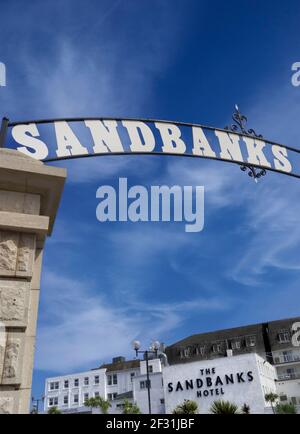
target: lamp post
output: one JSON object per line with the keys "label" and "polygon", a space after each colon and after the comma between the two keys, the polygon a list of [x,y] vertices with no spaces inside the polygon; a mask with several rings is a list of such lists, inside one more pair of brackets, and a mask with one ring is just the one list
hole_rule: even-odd
{"label": "lamp post", "polygon": [[33,396],[32,399],[33,408],[32,413],[34,410],[35,408],[36,414],[39,414],[39,403],[44,401],[45,397],[43,395],[41,398],[35,399]]}
{"label": "lamp post", "polygon": [[137,358],[139,354],[143,354],[146,362],[146,370],[147,376],[146,385],[148,396],[148,402],[149,414],[151,414],[151,397],[150,390],[151,386],[149,372],[149,355],[155,355],[155,357],[157,357],[159,348],[160,348],[160,344],[158,341],[154,341],[151,346],[149,350],[140,350],[141,345],[139,341],[135,340],[137,341],[133,341],[132,346],[136,353]]}

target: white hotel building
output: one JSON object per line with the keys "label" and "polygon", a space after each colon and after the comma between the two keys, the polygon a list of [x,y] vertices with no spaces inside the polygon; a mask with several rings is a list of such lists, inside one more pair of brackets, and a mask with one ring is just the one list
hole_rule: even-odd
{"label": "white hotel building", "polygon": [[[293,326],[300,318],[285,320],[195,335],[185,339],[166,348],[169,364],[165,364],[165,358],[157,358],[149,360],[152,414],[172,413],[175,407],[186,399],[195,400],[198,404],[200,413],[208,413],[211,405],[215,400],[222,399],[234,402],[240,407],[244,404],[250,405],[250,413],[271,413],[270,403],[265,402],[265,393],[278,393],[280,402],[292,402],[298,406],[300,405],[300,347],[292,344]],[[146,384],[146,361],[137,359],[127,361],[122,357],[116,357],[111,363],[102,365],[98,368],[86,372],[46,379],[44,409],[46,413],[52,406],[56,406],[64,412],[91,412],[91,409],[84,406],[85,399],[100,396],[111,401],[110,414],[122,413],[124,398],[138,405],[142,413],[148,413],[148,398]]]}

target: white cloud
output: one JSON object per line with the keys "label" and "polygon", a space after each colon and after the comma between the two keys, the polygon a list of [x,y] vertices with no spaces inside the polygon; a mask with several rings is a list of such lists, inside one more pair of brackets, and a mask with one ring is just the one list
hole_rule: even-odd
{"label": "white cloud", "polygon": [[162,339],[168,332],[173,330],[186,320],[189,314],[193,312],[209,311],[216,312],[229,309],[231,304],[225,301],[221,302],[215,298],[207,299],[198,298],[194,300],[164,304],[139,302],[137,296],[133,302],[125,299],[120,300],[119,306],[112,306],[109,299],[102,294],[96,294],[91,282],[83,280],[79,281],[47,271],[43,281],[43,305],[48,307],[42,314],[38,330],[37,351],[35,365],[36,369],[60,372],[69,372],[78,369],[93,367],[117,354],[132,356],[130,349],[130,344],[133,339],[140,338],[147,344],[153,339]]}

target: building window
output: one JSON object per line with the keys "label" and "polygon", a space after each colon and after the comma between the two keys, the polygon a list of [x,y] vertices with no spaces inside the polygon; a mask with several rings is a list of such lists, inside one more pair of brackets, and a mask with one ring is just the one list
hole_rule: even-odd
{"label": "building window", "polygon": [[294,361],[293,358],[293,352],[291,351],[283,351],[282,353],[283,357],[283,361],[286,362]]}
{"label": "building window", "polygon": [[160,404],[165,404],[165,400],[164,399],[160,399]]}
{"label": "building window", "polygon": [[99,385],[99,376],[98,375],[94,377],[94,383],[95,385]]}
{"label": "building window", "polygon": [[256,344],[256,337],[254,336],[250,336],[246,338],[246,346],[249,347],[254,347]]}
{"label": "building window", "polygon": [[[140,389],[146,389],[147,387],[147,380],[143,381],[140,381]],[[151,388],[151,382],[149,379],[149,388]]]}
{"label": "building window", "polygon": [[64,388],[67,389],[69,388],[69,380],[65,380],[64,383]]}
{"label": "building window", "polygon": [[68,405],[69,401],[69,399],[68,395],[64,395],[63,400],[64,405]]}
{"label": "building window", "polygon": [[290,333],[286,330],[279,332],[278,335],[278,339],[280,343],[282,343],[289,342],[290,340]]}
{"label": "building window", "polygon": [[198,345],[195,349],[195,354],[198,355],[204,356],[205,352],[205,347],[203,346],[199,347]]}
{"label": "building window", "polygon": [[89,393],[84,393],[83,398],[83,399],[84,404],[89,398]]}
{"label": "building window", "polygon": [[100,396],[99,392],[95,392],[94,395],[95,399],[96,398]]}
{"label": "building window", "polygon": [[108,393],[108,395],[107,396],[109,401],[113,401],[115,398],[116,400],[117,394],[118,393]]}
{"label": "building window", "polygon": [[117,385],[117,374],[112,374],[114,375],[108,375],[107,379],[108,383],[108,385]]}
{"label": "building window", "polygon": [[231,347],[233,350],[238,349],[242,348],[241,347],[241,343],[240,340],[236,340],[231,342]]}
{"label": "building window", "polygon": [[89,385],[89,377],[85,377],[84,380],[84,384],[85,386]]}
{"label": "building window", "polygon": [[74,404],[78,404],[79,402],[79,395],[77,394],[76,393],[73,397],[73,402]]}
{"label": "building window", "polygon": [[294,368],[289,368],[285,371],[287,372],[288,378],[293,379],[297,378],[296,377],[296,373]]}
{"label": "building window", "polygon": [[214,353],[220,353],[222,350],[222,343],[215,343],[214,345],[213,343],[212,349]]}
{"label": "building window", "polygon": [[59,382],[50,382],[50,390],[58,390],[59,388]]}
{"label": "building window", "polygon": [[58,397],[51,397],[50,399],[49,397],[48,406],[50,407],[59,405],[58,404]]}
{"label": "building window", "polygon": [[189,358],[191,354],[191,349],[192,348],[188,347],[184,349],[184,356],[185,358]]}
{"label": "building window", "polygon": [[74,380],[74,387],[78,387],[79,385],[79,379],[77,378],[75,379]]}

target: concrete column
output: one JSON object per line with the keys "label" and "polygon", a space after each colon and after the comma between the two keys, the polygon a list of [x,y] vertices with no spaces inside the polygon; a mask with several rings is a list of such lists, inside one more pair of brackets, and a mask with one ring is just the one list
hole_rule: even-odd
{"label": "concrete column", "polygon": [[0,149],[0,414],[21,413],[28,413],[30,406],[33,364],[40,285],[43,250],[46,238],[51,234],[66,176],[65,169],[48,166],[17,151],[5,149]]}

